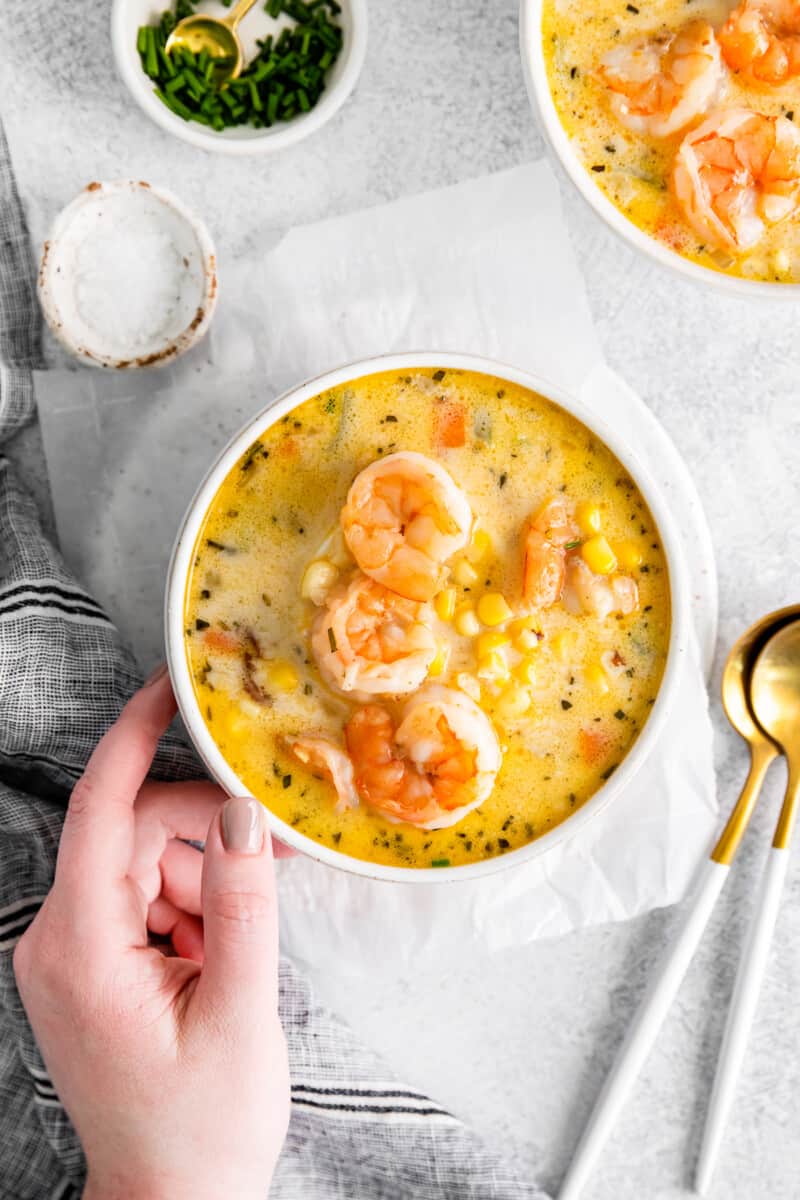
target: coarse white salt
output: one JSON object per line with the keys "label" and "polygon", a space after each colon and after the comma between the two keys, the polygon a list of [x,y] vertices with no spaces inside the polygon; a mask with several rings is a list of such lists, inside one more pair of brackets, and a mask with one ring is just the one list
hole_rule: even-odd
{"label": "coarse white salt", "polygon": [[173,239],[153,213],[109,214],[111,219],[76,248],[74,282],[76,304],[81,320],[101,338],[114,345],[123,344],[138,354],[169,326],[180,303],[182,284],[186,270]]}
{"label": "coarse white salt", "polygon": [[208,326],[217,299],[214,250],[204,226],[170,194],[139,181],[121,181],[90,185],[57,218],[43,257],[39,291],[46,317],[54,333],[69,351],[93,366],[132,367],[164,363],[184,351],[200,337]]}

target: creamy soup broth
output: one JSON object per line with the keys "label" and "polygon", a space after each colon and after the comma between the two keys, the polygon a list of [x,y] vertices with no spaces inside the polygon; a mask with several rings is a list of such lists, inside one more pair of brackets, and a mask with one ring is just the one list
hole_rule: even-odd
{"label": "creamy soup broth", "polygon": [[[278,816],[309,838],[359,859],[408,868],[455,865],[487,859],[523,845],[566,820],[609,778],[647,722],[663,673],[670,628],[669,579],[658,531],[638,489],[610,451],[578,421],[542,397],[498,378],[469,372],[424,370],[375,374],[324,392],[301,405],[265,432],[232,469],[210,507],[197,542],[186,595],[186,650],[199,709],[220,751],[247,789]],[[451,828],[431,830],[391,822],[367,804],[337,813],[333,786],[287,752],[286,739],[313,730],[341,744],[343,726],[358,704],[323,682],[309,645],[315,605],[300,593],[307,564],[323,558],[346,576],[354,565],[341,535],[339,517],[354,476],[371,461],[401,450],[417,450],[442,464],[467,495],[477,522],[470,544],[448,566],[447,592],[454,595],[456,615],[435,616],[435,635],[444,652],[434,666],[437,684],[468,687],[492,721],[502,750],[502,764],[488,799]],[[528,616],[535,633],[518,652],[512,623],[527,611],[521,600],[523,533],[533,513],[554,495],[582,514],[589,536],[598,525],[635,580],[639,598],[635,612],[604,618],[571,613],[560,602]],[[488,627],[462,635],[457,614],[472,612],[485,592],[505,598],[514,615],[490,631],[508,638],[498,652],[508,676],[480,678],[479,638]],[[375,701],[396,712],[398,703],[378,696]]]}

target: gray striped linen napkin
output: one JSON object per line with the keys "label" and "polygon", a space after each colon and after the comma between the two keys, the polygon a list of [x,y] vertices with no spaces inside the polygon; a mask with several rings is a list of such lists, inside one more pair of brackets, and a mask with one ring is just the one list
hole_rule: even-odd
{"label": "gray striped linen napkin", "polygon": [[[49,1079],[15,988],[11,953],[49,890],[66,800],[96,742],[141,680],[135,661],[101,607],[81,587],[42,532],[35,504],[16,478],[10,462],[0,454],[0,1199],[13,1200],[79,1196],[85,1171],[81,1146]],[[293,1106],[289,1132],[270,1195],[277,1200],[546,1200],[545,1194],[483,1145],[464,1125],[425,1095],[400,1083],[337,1017],[313,1004],[308,985],[289,962],[281,963],[281,1013],[289,1043]],[[28,237],[3,130],[0,122],[0,447],[35,414],[31,370],[40,360],[40,328]],[[152,770],[158,779],[187,779],[201,774],[197,759],[176,734],[164,737]]]}

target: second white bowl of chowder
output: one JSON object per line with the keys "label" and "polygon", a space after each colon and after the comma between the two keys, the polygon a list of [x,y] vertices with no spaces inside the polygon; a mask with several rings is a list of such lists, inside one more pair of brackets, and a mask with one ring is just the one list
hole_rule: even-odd
{"label": "second white bowl of chowder", "polygon": [[[623,238],[651,257],[693,279],[712,284],[732,294],[796,298],[800,289],[800,54],[793,54],[795,35],[800,33],[800,10],[763,0],[697,0],[689,6],[682,0],[658,0],[648,5],[600,0],[588,10],[577,0],[520,0],[520,43],[528,93],[553,151],[575,185],[596,212]],[[777,23],[784,7],[796,15]]]}

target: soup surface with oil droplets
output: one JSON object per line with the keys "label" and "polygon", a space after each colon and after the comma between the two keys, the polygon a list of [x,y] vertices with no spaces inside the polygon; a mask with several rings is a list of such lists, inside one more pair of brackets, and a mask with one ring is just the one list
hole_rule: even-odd
{"label": "soup surface with oil droplets", "polygon": [[[422,369],[374,374],[334,388],[308,400],[267,430],[231,469],[208,511],[196,544],[185,604],[185,645],[197,700],[211,736],[245,788],[304,836],[355,858],[400,867],[454,866],[498,856],[525,844],[567,819],[611,776],[643,728],[654,703],[664,668],[670,629],[669,579],[658,530],[636,485],[606,446],[566,411],[522,386],[472,371]],[[419,467],[445,473],[458,516],[448,525],[422,599],[398,599],[391,590],[408,576],[366,563],[371,578],[359,573],[367,558],[341,516],[358,473],[394,455],[397,472]],[[308,736],[335,748],[350,777],[353,803],[344,805],[325,765],[294,750]],[[452,698],[428,728],[403,717],[426,696]],[[337,624],[341,596],[354,590],[371,600],[354,625]],[[367,622],[367,636],[359,645],[363,670],[356,681],[340,663]],[[397,526],[401,542],[424,529],[415,516]],[[386,735],[374,754],[364,724]],[[427,522],[430,505],[409,489],[413,504]],[[374,638],[372,623],[388,610],[392,616]],[[437,737],[448,746],[437,758]]]}
{"label": "soup surface with oil droplets", "polygon": [[[791,31],[773,25],[772,13],[787,7],[762,0],[743,0],[739,7],[725,0],[656,0],[652,3],[599,0],[588,8],[577,0],[544,0],[542,26],[543,47],[549,86],[559,118],[589,176],[612,203],[643,232],[690,260],[715,271],[754,280],[784,283],[800,283],[800,73],[800,54],[781,71],[769,70],[765,60],[743,65],[742,44],[747,40],[739,23],[740,9],[745,25],[756,16],[765,45],[771,39],[772,53],[785,57],[783,35]],[[698,131],[701,159],[690,149],[690,170],[682,175],[681,191],[692,198],[688,207],[702,219],[693,223],[677,196],[675,168],[684,143]],[[678,54],[651,78],[644,56],[674,50],[679,36],[686,36],[688,54]],[[757,117],[731,128],[730,114],[743,109]],[[640,70],[653,83],[650,92],[639,91],[632,78]],[[775,132],[778,119],[781,144],[768,162],[767,143]],[[625,109],[646,116],[637,129],[625,124]],[[697,54],[696,30],[702,30],[707,54]],[[725,214],[734,214],[735,236]],[[791,17],[800,33],[800,12]],[[706,136],[709,121],[715,132]],[[652,120],[654,112],[666,119]]]}

